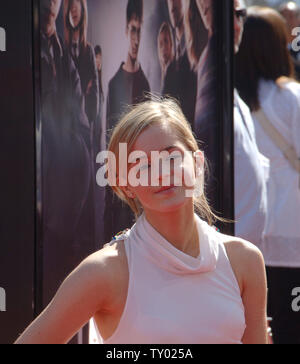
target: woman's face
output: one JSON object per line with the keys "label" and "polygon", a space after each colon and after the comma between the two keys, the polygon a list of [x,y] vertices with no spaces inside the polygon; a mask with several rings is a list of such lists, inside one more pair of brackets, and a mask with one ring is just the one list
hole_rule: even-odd
{"label": "woman's face", "polygon": [[80,23],[82,15],[82,7],[81,0],[73,0],[71,1],[70,12],[70,22],[73,27],[76,28]]}
{"label": "woman's face", "polygon": [[172,58],[172,44],[169,32],[165,31],[164,31],[159,34],[158,44],[159,56],[159,57],[161,64],[163,64],[165,66],[169,64],[171,62]]}
{"label": "woman's face", "polygon": [[[170,212],[179,209],[188,203],[192,202],[194,189],[196,181],[195,176],[195,162],[192,151],[184,157],[184,152],[188,150],[178,139],[175,133],[167,124],[163,125],[152,125],[141,133],[136,142],[131,152],[141,151],[149,157],[144,160],[137,160],[137,162],[128,165],[128,187],[122,188],[129,197],[137,198],[143,207],[145,211]],[[168,153],[165,161],[169,164],[170,168],[164,168],[164,163],[159,163],[158,173],[156,176],[153,170],[151,172],[151,165],[158,161],[158,158],[151,158],[151,151],[159,152],[168,149]],[[140,185],[135,188],[132,184],[132,176],[136,176],[145,182],[144,186]],[[170,161],[168,158],[176,150],[176,155],[175,159]],[[160,192],[162,187],[170,189]],[[166,178],[167,183],[162,181]],[[156,185],[151,185],[154,181]]]}

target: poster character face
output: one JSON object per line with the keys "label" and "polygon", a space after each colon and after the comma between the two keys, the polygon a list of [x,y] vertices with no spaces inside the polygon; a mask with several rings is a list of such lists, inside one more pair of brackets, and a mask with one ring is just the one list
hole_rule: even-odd
{"label": "poster character face", "polygon": [[166,66],[172,61],[172,44],[171,35],[166,29],[161,32],[160,33],[158,37],[158,50],[159,58],[161,65]]}
{"label": "poster character face", "polygon": [[172,28],[179,28],[183,21],[183,17],[182,0],[168,0],[168,4],[169,14],[172,26],[174,27]]}
{"label": "poster character face", "polygon": [[58,16],[61,5],[61,0],[41,0],[41,14],[44,18],[44,22],[45,21],[49,24],[56,21],[56,20]]}
{"label": "poster character face", "polygon": [[129,22],[127,26],[127,29],[126,34],[128,38],[129,44],[129,55],[132,60],[137,60],[140,43],[141,35],[141,28],[142,24],[140,19],[133,17]]}
{"label": "poster character face", "polygon": [[202,18],[204,24],[207,30],[209,30],[211,33],[213,29],[213,17],[212,0],[197,0],[197,4]]}
{"label": "poster character face", "polygon": [[81,21],[82,17],[82,13],[83,13],[82,9],[82,5],[81,0],[71,0],[70,9],[69,19],[71,24],[73,28],[77,28]]}
{"label": "poster character face", "polygon": [[[243,34],[245,17],[246,13],[246,9],[242,1],[240,0],[235,0],[234,3],[234,41],[235,53],[238,53],[242,40]],[[244,15],[244,16],[241,15],[245,14]]]}

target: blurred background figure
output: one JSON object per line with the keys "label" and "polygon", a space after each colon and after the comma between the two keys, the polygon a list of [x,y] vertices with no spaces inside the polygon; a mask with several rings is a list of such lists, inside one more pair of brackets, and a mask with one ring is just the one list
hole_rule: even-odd
{"label": "blurred background figure", "polygon": [[[235,178],[235,235],[251,242],[261,249],[262,248],[263,236],[266,227],[267,215],[267,182],[269,161],[259,152],[256,139],[255,129],[251,113],[248,107],[240,97],[236,88],[234,91],[234,136],[235,146],[234,150]],[[235,54],[237,54],[242,40],[243,34],[244,24],[247,14],[246,6],[243,0],[234,0],[234,44]]]}
{"label": "blurred background figure", "polygon": [[[217,68],[216,64],[217,54],[217,37],[215,33],[214,20],[214,13],[212,0],[197,0],[197,5],[202,19],[208,34],[208,42],[202,54],[197,67],[198,71],[198,81],[197,85],[198,87],[195,120],[195,126],[196,134],[200,136],[200,140],[206,140],[207,144],[211,144],[207,138],[209,137],[206,132],[215,121],[215,109],[213,104],[215,101],[215,97],[217,77]],[[206,137],[201,138],[202,134]]]}
{"label": "blurred background figure", "polygon": [[[95,125],[94,132],[94,143],[95,157],[94,161],[96,174],[99,167],[99,164],[96,163],[96,159],[99,152],[106,150],[106,137],[105,133],[106,127],[106,120],[104,117],[104,96],[102,78],[103,68],[103,64],[102,49],[100,45],[96,45],[95,49],[96,65],[98,78],[99,92],[99,110]],[[96,233],[96,248],[102,248],[104,241],[104,221],[105,199],[105,188],[99,186],[96,182],[95,191],[95,195]]]}
{"label": "blurred background figure", "polygon": [[64,0],[64,25],[65,43],[70,53],[79,75],[84,98],[85,112],[89,121],[91,133],[90,137],[91,143],[90,153],[91,157],[90,162],[90,166],[92,173],[92,179],[89,188],[88,198],[84,207],[82,216],[79,222],[79,226],[89,226],[88,233],[85,231],[84,235],[78,237],[81,246],[79,249],[86,249],[89,245],[91,250],[95,248],[96,230],[95,192],[96,186],[95,159],[95,126],[99,111],[99,94],[98,77],[95,60],[95,54],[92,45],[87,42],[88,17],[87,0]]}
{"label": "blurred background figure", "polygon": [[173,60],[174,58],[174,46],[173,41],[172,30],[169,24],[170,23],[164,22],[161,26],[158,35],[158,56],[161,68],[161,88],[163,88],[163,85],[167,70],[168,67]]}
{"label": "blurred background figure", "polygon": [[[41,0],[40,4],[41,10],[41,117],[42,129],[41,152],[41,171],[42,211],[42,238],[43,260],[42,264],[43,274],[43,306],[48,304],[65,277],[85,257],[81,249],[83,243],[79,237],[90,236],[90,225],[81,224],[84,216],[84,208],[86,204],[91,181],[90,132],[90,126],[84,108],[84,97],[78,72],[72,58],[57,33],[56,22],[61,6],[61,0]],[[90,252],[95,248],[89,244]],[[83,250],[88,254],[88,247]]]}
{"label": "blurred background figure", "polygon": [[203,23],[202,18],[199,11],[196,0],[186,0],[185,5],[184,20],[185,32],[187,48],[187,53],[190,64],[193,71],[197,72],[199,61],[203,51],[206,46],[207,40],[207,31]]}
{"label": "blurred background figure", "polygon": [[[248,15],[244,28],[244,36],[237,58],[237,87],[241,95],[252,111],[259,150],[270,159],[270,177],[268,183],[268,217],[263,246],[263,252],[267,267],[269,293],[268,308],[268,315],[273,318],[272,327],[275,344],[300,344],[300,319],[299,312],[294,312],[292,308],[292,292],[295,287],[299,287],[300,267],[300,231],[299,227],[300,215],[300,170],[296,170],[296,161],[300,156],[300,86],[293,78],[294,70],[291,56],[287,47],[289,39],[284,19],[277,11],[268,8],[255,7],[248,9]],[[283,142],[284,148],[294,155],[294,160],[287,156],[279,142],[279,138]]]}
{"label": "blurred background figure", "polygon": [[[209,167],[211,171],[207,185],[207,194],[213,208],[218,211],[219,208],[215,199],[217,192],[217,182],[215,177],[216,173],[218,156],[217,152],[218,148],[218,138],[219,132],[218,127],[218,108],[216,94],[218,87],[218,72],[217,68],[218,50],[218,39],[214,22],[215,16],[215,10],[213,0],[196,0],[198,11],[194,8],[194,13],[200,15],[206,30],[207,37],[206,38],[207,42],[196,67],[197,71],[197,92],[194,125],[194,129],[198,139],[203,143],[202,149],[204,150],[208,163]],[[198,35],[194,33],[194,39]]]}
{"label": "blurred background figure", "polygon": [[293,33],[293,30],[298,27],[300,27],[300,6],[294,2],[290,1],[281,5],[279,8],[281,15],[285,18],[288,32],[288,46],[294,62],[296,74],[297,79],[300,81],[300,50],[294,49],[292,43],[296,37]]}
{"label": "blurred background figure", "polygon": [[169,15],[174,35],[175,57],[168,67],[164,82],[163,93],[165,95],[169,95],[177,99],[180,103],[185,116],[193,128],[194,125],[195,109],[197,90],[197,74],[192,70],[188,59],[184,23],[184,4],[183,0],[166,0],[168,5]]}
{"label": "blurred background figure", "polygon": [[99,111],[99,96],[98,75],[96,67],[94,49],[87,41],[88,15],[87,4],[87,0],[65,0],[64,5],[65,42],[71,54],[78,71],[80,77],[82,90],[84,94],[85,102],[85,110],[89,120],[90,124],[93,128]]}
{"label": "blurred background figure", "polygon": [[105,149],[103,134],[103,129],[102,124],[103,120],[104,98],[103,86],[102,77],[102,70],[103,66],[102,61],[102,49],[100,45],[96,45],[95,49],[96,65],[98,77],[99,93],[99,111],[95,127],[95,134],[94,132],[95,140],[95,154],[97,155],[101,150]]}

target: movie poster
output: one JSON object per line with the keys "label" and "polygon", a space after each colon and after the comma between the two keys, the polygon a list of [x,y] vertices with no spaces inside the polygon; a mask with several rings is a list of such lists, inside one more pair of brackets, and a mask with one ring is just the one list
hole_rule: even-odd
{"label": "movie poster", "polygon": [[41,230],[43,289],[43,306],[47,305],[66,276],[87,256],[100,248],[119,232],[134,225],[134,216],[130,209],[118,200],[109,187],[99,187],[96,182],[97,165],[96,157],[99,152],[106,149],[112,131],[127,106],[143,101],[151,94],[172,96],[178,99],[185,115],[211,164],[213,169],[216,152],[217,99],[216,57],[217,49],[212,0],[57,0],[40,0],[41,123],[37,125],[38,177],[38,211]]}

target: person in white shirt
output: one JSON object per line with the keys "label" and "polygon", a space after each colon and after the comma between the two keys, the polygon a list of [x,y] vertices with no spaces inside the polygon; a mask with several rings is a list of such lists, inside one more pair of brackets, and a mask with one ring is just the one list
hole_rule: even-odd
{"label": "person in white shirt", "polygon": [[[293,304],[295,288],[300,287],[300,178],[299,173],[282,151],[274,136],[274,131],[285,140],[285,148],[290,148],[296,156],[294,162],[300,157],[300,86],[293,78],[293,63],[287,47],[288,39],[285,22],[281,15],[276,11],[269,8],[253,7],[248,10],[248,16],[244,28],[244,36],[237,58],[237,86],[242,97],[250,107],[252,112],[259,150],[270,159],[270,177],[268,183],[268,216],[262,252],[264,256],[267,267],[269,291],[269,316],[273,317],[272,328],[275,343],[300,343],[300,316]],[[266,122],[273,132],[267,131]]]}
{"label": "person in white shirt", "polygon": [[[235,218],[236,222],[235,229],[236,236],[241,237],[250,241],[260,248],[262,247],[263,234],[265,229],[267,216],[267,190],[266,183],[268,160],[262,156],[258,149],[257,144],[253,121],[251,115],[250,110],[240,97],[236,89],[234,92],[234,137],[235,147],[234,151],[235,173]],[[235,0],[234,19],[234,48],[237,54],[242,40],[244,23],[247,12],[244,2],[241,0]]]}

